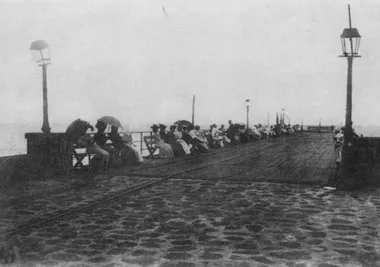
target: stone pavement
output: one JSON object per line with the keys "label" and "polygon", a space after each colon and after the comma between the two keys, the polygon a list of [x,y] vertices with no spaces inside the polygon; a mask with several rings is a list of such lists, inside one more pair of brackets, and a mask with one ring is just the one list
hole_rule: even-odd
{"label": "stone pavement", "polygon": [[298,185],[250,182],[240,183],[224,181],[186,180],[181,179],[168,182],[115,202],[86,210],[84,213],[71,215],[37,230],[18,235],[18,240],[26,266],[158,266],[162,267],[173,266],[332,266],[379,266],[380,262],[379,221],[380,191],[363,192],[354,196],[343,192],[333,192],[317,187]]}
{"label": "stone pavement", "polygon": [[[355,266],[375,266],[380,264],[379,219],[380,191],[367,189],[354,194],[326,190],[313,184],[320,184],[328,176],[333,159],[330,136],[314,134],[257,142],[191,161],[178,163],[164,167],[153,167],[148,171],[139,166],[132,171],[120,170],[112,173],[111,177],[107,175],[99,175],[80,187],[56,193],[24,198],[13,198],[0,202],[1,213],[0,222],[0,235],[16,226],[32,224],[39,217],[46,218],[54,214],[81,206],[124,188],[129,188],[184,169],[193,168],[209,162],[212,166],[181,175],[164,183],[123,198],[64,217],[35,229],[18,233],[11,238],[20,246],[22,261],[13,266],[161,266]],[[265,179],[279,183],[267,183]],[[163,160],[158,164],[167,164]],[[284,184],[290,182],[299,184]]]}

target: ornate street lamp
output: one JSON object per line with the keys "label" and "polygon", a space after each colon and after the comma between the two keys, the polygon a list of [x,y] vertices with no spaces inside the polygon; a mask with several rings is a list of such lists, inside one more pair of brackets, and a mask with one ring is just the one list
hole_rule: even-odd
{"label": "ornate street lamp", "polygon": [[248,131],[249,127],[249,113],[250,101],[251,100],[247,99],[244,101],[246,102],[247,112],[247,128],[246,129],[248,133],[249,129]]}
{"label": "ornate street lamp", "polygon": [[357,29],[351,27],[351,20],[350,5],[348,5],[349,24],[349,28],[345,28],[340,36],[341,38],[342,49],[343,55],[340,55],[340,57],[346,57],[348,62],[347,90],[346,109],[345,127],[344,134],[344,147],[351,146],[353,141],[352,118],[352,77],[353,57],[362,57],[358,53],[361,37]]}
{"label": "ornate street lamp", "polygon": [[50,133],[50,129],[48,117],[48,113],[47,90],[47,85],[46,68],[50,63],[50,50],[48,45],[45,41],[41,40],[38,40],[31,43],[30,49],[37,64],[42,67],[43,81],[43,124],[41,130],[45,133]]}
{"label": "ornate street lamp", "polygon": [[356,28],[352,28],[351,23],[350,5],[348,5],[349,24],[349,28],[345,28],[341,36],[342,50],[343,54],[339,56],[347,58],[348,65],[347,84],[346,111],[344,135],[344,141],[342,149],[342,156],[338,175],[337,176],[338,187],[343,190],[356,188],[361,182],[363,174],[361,169],[355,156],[355,151],[353,145],[352,112],[352,77],[353,59],[356,57],[361,57],[358,54],[361,36]]}

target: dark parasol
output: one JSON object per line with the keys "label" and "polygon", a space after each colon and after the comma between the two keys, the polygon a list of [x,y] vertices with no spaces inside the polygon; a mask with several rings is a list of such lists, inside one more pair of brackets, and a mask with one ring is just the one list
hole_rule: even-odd
{"label": "dark parasol", "polygon": [[86,134],[87,130],[91,127],[92,131],[94,130],[93,126],[92,126],[86,121],[79,119],[77,119],[70,124],[66,130],[65,135],[66,140],[69,144],[73,144],[77,142],[79,138]]}
{"label": "dark parasol", "polygon": [[184,120],[181,120],[177,121],[173,124],[175,124],[179,127],[177,128],[182,128],[184,126],[188,127],[193,125],[192,124],[192,123],[188,121]]}

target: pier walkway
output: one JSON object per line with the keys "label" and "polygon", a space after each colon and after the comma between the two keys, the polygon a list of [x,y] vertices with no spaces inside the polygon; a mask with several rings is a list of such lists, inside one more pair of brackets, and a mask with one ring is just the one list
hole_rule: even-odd
{"label": "pier walkway", "polygon": [[352,193],[330,191],[320,187],[334,172],[334,154],[331,134],[298,133],[276,139],[259,141],[210,153],[204,156],[185,159],[163,160],[152,160],[137,167],[113,170],[107,174],[100,174],[81,182],[50,181],[50,186],[59,185],[61,189],[52,190],[41,182],[36,186],[30,185],[21,195],[14,191],[1,196],[0,234],[2,243],[15,242],[20,249],[22,260],[14,266],[66,266],[70,267],[89,266],[158,266],[162,267],[231,266],[318,266],[322,267],[345,266],[378,266],[380,262],[379,222],[380,194],[376,189]]}

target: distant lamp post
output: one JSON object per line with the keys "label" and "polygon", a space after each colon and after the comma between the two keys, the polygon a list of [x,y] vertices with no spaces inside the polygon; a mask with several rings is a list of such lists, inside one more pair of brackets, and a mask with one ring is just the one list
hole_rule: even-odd
{"label": "distant lamp post", "polygon": [[50,129],[48,117],[48,112],[47,89],[47,80],[46,69],[48,64],[49,66],[50,62],[50,50],[48,45],[45,41],[41,40],[38,40],[31,43],[30,49],[37,64],[42,67],[43,81],[43,124],[41,130],[45,133],[50,133]]}
{"label": "distant lamp post", "polygon": [[339,57],[346,57],[348,62],[347,88],[346,111],[345,125],[344,136],[344,146],[346,147],[351,145],[353,141],[352,118],[352,77],[353,57],[362,57],[358,53],[361,37],[357,29],[351,27],[351,20],[350,5],[348,5],[349,21],[349,28],[345,28],[342,33],[340,37],[341,37],[341,42],[343,55]]}
{"label": "distant lamp post", "polygon": [[246,129],[248,133],[249,129],[249,113],[250,101],[251,100],[247,99],[244,101],[246,102],[247,114],[247,129]]}

